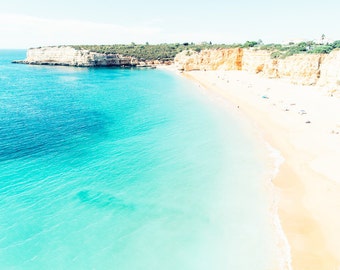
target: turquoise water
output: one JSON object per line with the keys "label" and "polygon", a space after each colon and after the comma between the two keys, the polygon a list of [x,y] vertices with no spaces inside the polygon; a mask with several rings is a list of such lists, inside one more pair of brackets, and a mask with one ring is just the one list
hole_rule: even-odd
{"label": "turquoise water", "polygon": [[25,51],[0,51],[0,269],[196,269],[269,269],[273,255],[266,201],[263,190],[264,163],[258,159],[259,150],[242,126],[221,104],[206,96],[198,87],[168,72],[159,70],[53,67],[10,64],[11,60],[25,58]]}

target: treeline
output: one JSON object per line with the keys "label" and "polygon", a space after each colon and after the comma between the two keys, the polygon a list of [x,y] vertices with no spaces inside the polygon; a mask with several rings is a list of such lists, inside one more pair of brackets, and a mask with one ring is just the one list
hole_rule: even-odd
{"label": "treeline", "polygon": [[319,44],[311,41],[296,43],[291,43],[287,45],[275,44],[271,44],[259,46],[259,49],[272,51],[271,56],[273,58],[285,58],[292,55],[297,54],[302,54],[306,53],[311,54],[327,54],[331,52],[331,51],[335,49],[340,48],[340,40],[337,40],[332,43],[326,44]]}
{"label": "treeline", "polygon": [[210,42],[204,42],[199,44],[191,43],[183,43],[163,44],[151,45],[147,43],[145,44],[137,44],[133,43],[126,45],[121,44],[109,45],[77,45],[71,46],[77,49],[83,49],[98,53],[111,54],[120,54],[124,56],[131,56],[136,58],[141,61],[154,60],[160,60],[162,61],[173,60],[176,55],[177,54],[185,50],[192,50],[198,52],[204,49],[213,49],[234,48],[238,47],[243,48],[252,48],[256,50],[268,50],[272,52],[271,54],[272,58],[284,58],[293,54],[310,53],[329,53],[333,50],[340,47],[340,39],[329,44],[319,44],[312,41],[286,44],[287,45],[279,44],[265,44],[260,40],[258,41],[248,41],[243,44],[213,44]]}
{"label": "treeline", "polygon": [[326,54],[330,53],[334,49],[340,48],[340,40],[335,41],[331,43],[321,44],[311,41],[297,43],[281,44],[263,44],[261,40],[259,41],[248,41],[238,47],[245,48],[253,48],[256,50],[267,50],[272,52],[271,55],[272,58],[285,58],[292,55],[297,54],[309,53],[310,54]]}
{"label": "treeline", "polygon": [[220,44],[214,44],[205,42],[200,44],[188,43],[160,44],[156,45],[144,44],[138,44],[132,43],[128,45],[117,44],[115,45],[79,45],[71,46],[77,49],[83,49],[88,50],[94,52],[108,54],[120,54],[124,56],[131,56],[136,58],[141,61],[146,60],[173,60],[176,55],[182,51],[187,50],[193,50],[199,52],[204,49],[209,49],[230,48],[239,46],[239,44],[232,45]]}

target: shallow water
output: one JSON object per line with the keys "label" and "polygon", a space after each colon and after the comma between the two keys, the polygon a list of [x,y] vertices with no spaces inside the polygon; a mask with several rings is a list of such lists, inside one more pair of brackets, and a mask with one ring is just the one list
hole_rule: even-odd
{"label": "shallow water", "polygon": [[226,110],[225,106],[206,96],[198,87],[166,71],[141,69],[81,68],[15,65],[11,60],[24,58],[24,51],[0,51],[0,269],[233,269],[268,269],[272,266],[273,250],[267,202],[263,191],[265,162],[259,158],[261,150],[239,121]]}

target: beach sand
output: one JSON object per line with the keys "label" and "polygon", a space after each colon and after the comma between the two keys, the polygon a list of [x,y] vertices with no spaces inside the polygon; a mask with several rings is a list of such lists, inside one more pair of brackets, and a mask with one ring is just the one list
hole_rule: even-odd
{"label": "beach sand", "polygon": [[278,194],[278,212],[281,225],[290,247],[290,253],[291,265],[284,268],[315,270],[340,270],[340,98],[332,96],[327,92],[315,86],[302,86],[294,85],[283,79],[270,79],[241,71],[190,71],[181,74],[194,81],[208,91],[212,91],[230,102],[245,116],[253,122],[268,143],[280,152],[284,159],[273,182]]}

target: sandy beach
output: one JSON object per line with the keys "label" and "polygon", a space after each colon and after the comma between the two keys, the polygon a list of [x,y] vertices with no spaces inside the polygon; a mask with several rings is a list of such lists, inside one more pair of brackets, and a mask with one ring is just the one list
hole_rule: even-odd
{"label": "sandy beach", "polygon": [[304,86],[294,85],[283,79],[270,79],[241,71],[190,71],[181,74],[194,81],[208,91],[213,91],[230,102],[245,116],[253,122],[268,143],[280,152],[284,159],[273,182],[278,194],[278,213],[282,228],[290,246],[291,265],[287,269],[329,270],[340,269],[340,166],[340,98],[316,86]]}

